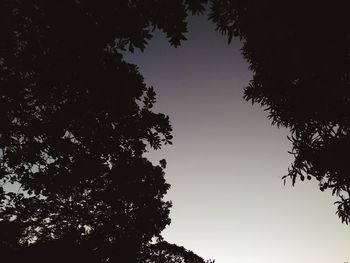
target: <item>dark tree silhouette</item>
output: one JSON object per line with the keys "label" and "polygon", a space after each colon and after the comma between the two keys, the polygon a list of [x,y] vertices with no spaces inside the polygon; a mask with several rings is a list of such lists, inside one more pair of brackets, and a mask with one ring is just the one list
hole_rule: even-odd
{"label": "dark tree silhouette", "polygon": [[187,12],[197,13],[203,10],[202,1],[127,1],[82,1],[74,0],[52,1],[42,0],[24,1],[3,0],[0,4],[0,122],[0,227],[1,231],[0,248],[14,258],[29,258],[34,255],[46,255],[51,260],[77,262],[73,255],[95,262],[138,262],[153,238],[160,238],[160,233],[169,222],[169,203],[162,200],[169,186],[164,179],[165,160],[156,166],[142,156],[148,149],[158,149],[164,144],[171,143],[171,128],[167,115],[151,112],[156,97],[152,87],[146,87],[136,66],[125,62],[120,51],[125,50],[143,49],[152,35],[152,30],[157,28],[165,32],[171,44],[177,46],[185,37]]}
{"label": "dark tree silhouette", "polygon": [[273,124],[288,127],[292,133],[290,139],[294,145],[291,153],[296,157],[284,179],[290,177],[294,186],[297,178],[302,180],[315,178],[318,182],[321,190],[331,189],[332,193],[340,197],[337,212],[343,223],[350,223],[350,167],[349,162],[350,134],[350,20],[345,1],[334,3],[322,1],[279,1],[275,0],[263,1],[228,0],[229,1],[212,0],[210,19],[217,25],[217,29],[231,40],[234,36],[242,39],[244,44],[242,52],[249,63],[254,75],[249,85],[245,90],[244,98],[254,103],[259,103],[268,111]]}
{"label": "dark tree silhouette", "polygon": [[181,246],[179,246],[163,241],[157,243],[149,245],[145,258],[143,258],[143,262],[148,263],[178,263],[214,263],[214,260],[210,260],[206,261],[199,256]]}
{"label": "dark tree silhouette", "polygon": [[[74,239],[71,239],[66,237],[64,238],[43,243],[35,243],[30,246],[23,246],[13,250],[6,249],[7,254],[1,254],[2,258],[7,258],[11,260],[11,262],[25,262],[48,263],[46,262],[59,263],[65,262],[72,263],[80,262],[89,263],[97,263],[102,261],[100,259],[93,250],[84,244],[77,244]],[[206,261],[197,255],[183,247],[163,241],[160,241],[156,243],[150,243],[145,246],[139,254],[138,262],[147,263],[214,263],[214,260],[210,260]],[[113,262],[129,262],[130,257],[126,258],[122,257],[116,257]]]}

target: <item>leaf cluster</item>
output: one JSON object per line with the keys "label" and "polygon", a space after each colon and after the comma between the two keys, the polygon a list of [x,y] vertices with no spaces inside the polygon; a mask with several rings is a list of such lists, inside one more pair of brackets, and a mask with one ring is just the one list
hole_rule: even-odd
{"label": "leaf cluster", "polygon": [[331,189],[332,193],[340,197],[338,208],[338,214],[345,223],[350,223],[350,212],[348,204],[350,199],[350,174],[348,159],[350,133],[350,31],[348,26],[350,22],[345,2],[335,4],[319,1],[254,1],[232,0],[226,1],[212,0],[210,19],[216,24],[219,31],[228,36],[229,42],[234,37],[239,37],[243,42],[242,53],[248,62],[253,73],[253,78],[250,83],[245,89],[244,98],[253,103],[258,103],[268,112],[273,124],[289,128],[292,134],[290,138],[293,144],[292,154],[296,157],[286,177],[292,178],[293,186],[297,178],[303,179],[315,179],[319,182],[320,190]]}
{"label": "leaf cluster", "polygon": [[143,156],[149,149],[159,149],[162,145],[172,143],[172,129],[167,115],[151,111],[156,100],[153,88],[146,86],[136,66],[124,61],[121,50],[144,49],[155,28],[164,31],[172,45],[179,45],[186,31],[186,17],[188,12],[202,12],[204,1],[161,1],[155,0],[87,1],[69,0],[57,1],[35,0],[5,0],[0,3],[0,115],[0,226],[1,230],[0,247],[3,251],[25,257],[42,253],[67,261],[67,255],[52,252],[54,248],[90,255],[99,262],[116,262],[121,259],[136,263],[143,248],[170,223],[169,210],[172,203],[162,200],[169,187],[164,178],[165,160],[159,165],[153,164]]}

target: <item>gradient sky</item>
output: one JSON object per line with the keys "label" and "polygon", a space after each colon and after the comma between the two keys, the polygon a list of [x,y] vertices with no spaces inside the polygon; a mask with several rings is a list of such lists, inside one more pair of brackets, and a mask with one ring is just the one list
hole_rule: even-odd
{"label": "gradient sky", "polygon": [[292,158],[287,152],[292,147],[286,137],[289,132],[272,126],[265,113],[258,105],[254,106],[242,99],[243,87],[247,85],[252,75],[240,53],[240,43],[236,39],[229,46],[225,40],[204,17],[190,17],[188,40],[177,49],[170,47],[163,35],[158,32],[144,52],[125,55],[127,60],[137,64],[147,84],[153,85],[157,93],[157,104],[155,110],[169,115],[173,126],[174,145],[150,154],[150,158],[156,162],[164,157],[167,161],[166,179],[172,186],[166,198],[174,201],[170,216],[173,222],[162,232],[167,241],[181,245],[207,259],[212,258],[218,263],[341,263],[350,261],[350,226],[343,225],[336,215],[335,198],[328,192],[319,191],[316,181],[297,183],[294,189],[288,181],[285,187],[281,178],[286,173]]}

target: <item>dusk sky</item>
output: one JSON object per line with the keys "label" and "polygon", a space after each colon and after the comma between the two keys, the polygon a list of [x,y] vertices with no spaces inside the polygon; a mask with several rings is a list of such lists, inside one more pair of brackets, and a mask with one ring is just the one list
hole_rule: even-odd
{"label": "dusk sky", "polygon": [[328,192],[320,192],[316,181],[298,182],[294,188],[288,180],[284,187],[281,177],[287,173],[287,169],[293,158],[286,152],[292,148],[287,138],[288,131],[271,125],[264,111],[257,105],[252,105],[242,99],[243,89],[248,83],[252,75],[240,53],[240,41],[235,39],[229,46],[224,37],[214,30],[214,26],[203,17],[191,17],[186,41],[178,48],[171,47],[163,35],[158,32],[144,51],[126,55],[126,60],[137,64],[148,85],[154,86],[157,96],[157,101],[155,110],[169,115],[173,128],[173,146],[165,147],[160,151],[150,153],[150,158],[156,162],[164,157],[167,161],[166,179],[172,186],[166,198],[173,201],[173,207],[170,215],[172,222],[162,234],[167,241],[186,247],[206,259],[213,258],[218,263],[337,263],[350,262],[350,227],[341,223],[336,214],[335,198]]}

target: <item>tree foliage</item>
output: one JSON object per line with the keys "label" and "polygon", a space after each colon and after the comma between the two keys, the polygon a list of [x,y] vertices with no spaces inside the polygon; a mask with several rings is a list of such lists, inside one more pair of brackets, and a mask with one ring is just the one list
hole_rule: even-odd
{"label": "tree foliage", "polygon": [[148,250],[146,250],[145,256],[143,259],[143,263],[215,263],[215,260],[208,260],[206,261],[201,257],[197,255],[191,251],[184,248],[184,247],[173,244],[163,241],[152,244],[149,245]]}
{"label": "tree foliage", "polygon": [[[160,233],[170,221],[169,214],[170,203],[162,199],[169,187],[164,178],[165,161],[156,166],[142,156],[149,148],[158,149],[164,144],[171,143],[171,127],[167,115],[151,111],[156,97],[152,87],[147,87],[136,66],[125,62],[121,54],[122,50],[144,49],[155,27],[165,32],[171,44],[177,46],[185,37],[187,12],[197,13],[203,11],[203,1],[156,1],[87,1],[69,0],[57,1],[35,0],[3,0],[0,5],[0,122],[0,227],[2,231],[0,245],[2,250],[17,256],[46,251],[49,257],[53,248],[60,248],[64,251],[84,251],[98,262],[139,261],[142,253],[154,236],[160,238]],[[58,257],[67,261],[63,254],[56,253]]]}
{"label": "tree foliage", "polygon": [[[24,261],[40,263],[45,263],[49,261],[53,263],[69,262],[73,263],[77,262],[92,263],[102,262],[98,255],[85,243],[77,244],[75,240],[66,236],[65,238],[53,240],[46,242],[37,242],[29,246],[22,246],[12,250],[6,249],[4,255],[2,252],[2,258],[6,258],[11,259],[11,262],[24,262]],[[151,242],[146,245],[139,254],[138,262],[147,263],[214,263],[214,260],[210,260],[206,261],[197,255],[181,246],[169,243],[165,241],[159,241],[155,243]],[[114,259],[114,262],[129,262],[130,256],[128,257],[118,257]],[[9,233],[4,229],[0,226],[1,230],[5,230],[4,232]]]}
{"label": "tree foliage", "polygon": [[293,135],[289,138],[293,144],[293,148],[291,152],[295,158],[285,179],[291,178],[293,186],[298,177],[302,180],[315,178],[318,182],[321,190],[329,189],[340,198],[337,213],[343,222],[350,223],[350,167],[348,161],[348,153],[350,149],[350,33],[349,25],[350,21],[345,2],[332,3],[321,1],[283,1],[271,0],[267,1],[219,0],[212,0],[210,19],[216,24],[219,31],[228,36],[230,42],[233,37],[240,37],[244,44],[242,52],[254,74],[249,86],[245,90],[244,98],[254,103],[260,103],[268,112],[273,124],[288,127]]}

